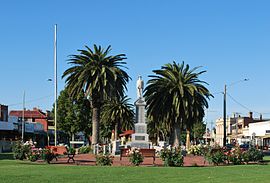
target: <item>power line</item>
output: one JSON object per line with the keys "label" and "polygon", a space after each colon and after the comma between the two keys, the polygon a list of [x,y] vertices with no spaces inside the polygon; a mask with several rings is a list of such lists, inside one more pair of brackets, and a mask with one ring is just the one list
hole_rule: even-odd
{"label": "power line", "polygon": [[249,111],[251,111],[255,113],[262,114],[270,114],[268,113],[262,113],[252,110],[246,106],[242,104],[233,97],[228,93],[227,94],[231,100],[232,100],[239,105],[245,109]]}
{"label": "power line", "polygon": [[[25,103],[30,103],[38,101],[43,100],[52,96],[54,95],[48,95],[46,96],[45,96],[38,98],[26,101]],[[19,103],[15,103],[7,105],[9,106],[16,106],[24,104],[21,102]]]}

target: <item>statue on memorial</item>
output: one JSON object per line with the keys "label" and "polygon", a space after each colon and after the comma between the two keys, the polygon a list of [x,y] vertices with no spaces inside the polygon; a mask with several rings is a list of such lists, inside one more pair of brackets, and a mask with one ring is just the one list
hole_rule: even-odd
{"label": "statue on memorial", "polygon": [[142,98],[144,86],[144,81],[142,80],[142,76],[139,76],[137,82],[137,96],[138,98]]}

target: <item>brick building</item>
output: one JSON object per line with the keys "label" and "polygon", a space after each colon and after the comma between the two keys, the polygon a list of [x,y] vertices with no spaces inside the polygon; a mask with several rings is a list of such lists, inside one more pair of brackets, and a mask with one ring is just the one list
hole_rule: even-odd
{"label": "brick building", "polygon": [[[44,131],[47,132],[48,130],[48,113],[45,113],[41,111],[41,110],[37,108],[33,108],[33,110],[25,110],[24,113],[24,121],[29,122],[39,123],[43,125]],[[19,121],[22,121],[23,115],[23,110],[12,110],[11,112],[10,110],[9,116],[15,116],[19,118]]]}

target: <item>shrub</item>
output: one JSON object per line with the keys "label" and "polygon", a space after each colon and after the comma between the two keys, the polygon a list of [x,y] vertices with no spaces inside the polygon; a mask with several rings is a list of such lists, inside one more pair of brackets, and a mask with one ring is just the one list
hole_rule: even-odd
{"label": "shrub", "polygon": [[14,158],[16,159],[23,160],[28,158],[31,153],[32,146],[29,142],[23,143],[20,141],[16,141],[18,142],[15,142],[12,149],[13,149],[14,154]]}
{"label": "shrub", "polygon": [[191,145],[189,149],[188,147],[187,153],[190,154],[197,155],[200,156],[198,155],[203,155],[203,149],[204,147],[200,144],[198,145]]}
{"label": "shrub", "polygon": [[68,153],[71,154],[75,154],[76,152],[76,150],[72,147],[68,147],[67,150]]}
{"label": "shrub", "polygon": [[227,159],[227,157],[224,151],[221,147],[213,147],[215,148],[210,148],[208,152],[205,156],[206,158],[209,162],[209,163],[213,163],[214,165],[218,165],[224,163],[225,163],[225,162]]}
{"label": "shrub", "polygon": [[243,153],[239,147],[237,147],[233,148],[230,152],[229,150],[228,153],[226,153],[228,161],[235,165],[239,165],[242,164],[243,160]]}
{"label": "shrub", "polygon": [[138,166],[142,163],[144,158],[142,154],[143,153],[141,153],[139,148],[132,147],[128,152],[129,160],[133,165]]}
{"label": "shrub", "polygon": [[249,159],[249,161],[257,162],[263,160],[263,156],[264,156],[262,151],[259,150],[253,147],[251,148],[249,148],[247,152],[247,155]]}
{"label": "shrub", "polygon": [[90,152],[91,151],[91,147],[89,146],[83,146],[79,148],[78,153],[81,154],[86,154]]}
{"label": "shrub", "polygon": [[33,154],[29,155],[29,160],[33,162],[37,161],[40,157],[40,154],[35,154],[31,153]]}
{"label": "shrub", "polygon": [[109,155],[97,155],[96,158],[96,165],[101,166],[111,166],[113,162],[113,157]]}
{"label": "shrub", "polygon": [[50,163],[50,161],[51,161],[55,158],[55,154],[53,152],[52,153],[50,149],[43,149],[41,152],[41,158],[48,163]]}
{"label": "shrub", "polygon": [[164,162],[164,166],[169,166],[178,167],[183,166],[183,157],[181,152],[181,148],[175,148],[171,149],[165,149],[161,150],[161,152],[160,156],[163,162]]}

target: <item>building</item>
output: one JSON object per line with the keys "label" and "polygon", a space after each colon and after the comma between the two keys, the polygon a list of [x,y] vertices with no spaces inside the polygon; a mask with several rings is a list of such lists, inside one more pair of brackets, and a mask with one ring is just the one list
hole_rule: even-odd
{"label": "building", "polygon": [[[259,128],[260,124],[264,124],[262,123],[269,120],[263,119],[262,115],[257,119],[254,118],[252,112],[248,112],[248,116],[243,116],[235,114],[231,117],[227,117],[226,127],[227,139],[227,143],[231,143],[233,144],[237,143],[239,144],[248,143],[251,141],[252,137],[252,132],[250,131],[255,130],[252,128]],[[216,120],[216,137],[215,142],[222,146],[223,144],[223,118],[221,118]],[[257,124],[255,125],[250,125],[252,124]]]}
{"label": "building", "polygon": [[23,116],[24,117],[24,121],[28,122],[39,123],[43,125],[43,128],[46,133],[48,130],[48,113],[45,113],[41,111],[41,110],[37,108],[33,108],[33,110],[24,110],[26,111],[20,110],[14,110],[10,111],[9,116],[15,116],[19,118],[19,121],[22,121]]}
{"label": "building", "polygon": [[12,143],[12,141],[18,138],[19,137],[18,128],[18,123],[17,118],[11,117],[8,116],[8,106],[2,105],[0,103],[0,153],[3,152],[7,152],[11,151]]}
{"label": "building", "polygon": [[249,135],[252,143],[258,146],[263,146],[269,148],[270,146],[270,120],[266,121],[255,121],[249,124]]}
{"label": "building", "polygon": [[0,103],[0,121],[6,121],[7,123],[8,119],[8,106],[4,105],[1,105]]}
{"label": "building", "polygon": [[[221,146],[223,145],[224,130],[224,126],[223,122],[224,122],[223,118],[220,118],[216,120],[216,133],[215,142]],[[232,125],[235,124],[236,119],[234,115],[233,117],[227,117],[226,120],[226,127],[227,139],[231,133],[232,135]]]}

